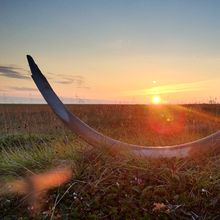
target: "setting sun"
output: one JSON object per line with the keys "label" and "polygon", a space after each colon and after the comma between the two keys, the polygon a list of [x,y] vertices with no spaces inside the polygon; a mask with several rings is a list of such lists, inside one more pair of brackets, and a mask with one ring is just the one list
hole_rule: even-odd
{"label": "setting sun", "polygon": [[155,104],[161,104],[161,97],[157,95],[156,95],[152,97],[152,103]]}

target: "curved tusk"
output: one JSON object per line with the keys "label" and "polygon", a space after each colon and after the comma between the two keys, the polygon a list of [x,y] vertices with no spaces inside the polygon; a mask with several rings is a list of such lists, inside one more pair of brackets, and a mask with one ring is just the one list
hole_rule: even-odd
{"label": "curved tusk", "polygon": [[58,117],[73,131],[90,144],[94,146],[101,146],[106,147],[112,150],[121,151],[129,151],[131,154],[136,155],[148,157],[168,157],[166,158],[175,157],[185,157],[197,154],[200,154],[211,149],[220,149],[220,131],[217,132],[199,140],[183,144],[178,145],[166,146],[142,146],[125,143],[111,138],[104,135],[95,130],[86,124],[73,114],[69,111],[68,111],[64,105],[55,93],[51,87],[47,80],[41,72],[31,56],[27,55],[27,59],[32,73],[32,77],[36,85],[46,101]]}

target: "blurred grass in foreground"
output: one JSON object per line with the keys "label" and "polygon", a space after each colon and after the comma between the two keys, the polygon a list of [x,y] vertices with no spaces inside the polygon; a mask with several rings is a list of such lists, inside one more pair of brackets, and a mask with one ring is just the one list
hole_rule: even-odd
{"label": "blurred grass in foreground", "polygon": [[[36,174],[46,172],[61,164],[68,162],[75,175],[69,182],[49,191],[48,196],[44,198],[42,210],[33,218],[44,219],[220,219],[220,155],[210,155],[205,158],[177,159],[151,159],[135,158],[118,155],[112,156],[102,149],[94,149],[66,129],[46,106],[37,106],[8,105],[0,107],[0,117],[2,122],[0,126],[1,133],[0,140],[0,180],[2,184]],[[158,133],[150,128],[148,119],[153,110],[145,106],[89,106],[69,106],[69,108],[83,120],[92,126],[110,136],[127,142],[139,144],[170,144],[188,141],[204,136],[220,128],[219,120],[220,114],[220,105],[200,106],[188,106],[184,118],[184,125],[180,131],[170,130],[170,134]],[[0,219],[30,219],[30,213],[27,208],[28,194],[25,197],[10,193],[0,196]],[[183,111],[179,108],[170,111],[160,110],[162,114],[158,116],[162,120],[167,119],[174,120],[177,113]]]}

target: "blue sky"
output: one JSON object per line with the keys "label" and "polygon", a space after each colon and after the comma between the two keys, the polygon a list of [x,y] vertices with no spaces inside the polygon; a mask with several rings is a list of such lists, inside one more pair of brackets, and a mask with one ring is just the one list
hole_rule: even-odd
{"label": "blue sky", "polygon": [[[141,103],[148,103],[152,94],[145,93],[157,86],[156,92],[165,102],[176,103],[209,101],[210,97],[219,99],[220,89],[218,85],[220,77],[220,1],[205,1],[199,0],[173,1],[169,0],[165,1],[112,1],[75,1],[41,0],[35,1],[21,0],[17,1],[7,0],[0,0],[0,68],[0,99],[14,96],[13,100],[19,100],[40,98],[40,94],[35,89],[35,84],[25,76],[29,77],[28,68],[25,55],[30,54],[34,57],[47,77],[51,78],[51,84],[64,99],[77,97],[88,100],[106,100],[110,102]],[[25,77],[11,77],[10,73],[5,71],[5,67]],[[184,87],[181,91],[174,88]],[[168,88],[166,93],[163,88]],[[162,92],[158,91],[162,87]]]}

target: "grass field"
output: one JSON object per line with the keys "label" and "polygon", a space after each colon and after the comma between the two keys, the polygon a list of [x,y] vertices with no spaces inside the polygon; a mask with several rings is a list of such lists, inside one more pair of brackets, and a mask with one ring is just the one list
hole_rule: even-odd
{"label": "grass field", "polygon": [[[147,159],[121,155],[111,155],[107,150],[100,148],[94,148],[90,146],[66,128],[52,112],[47,105],[0,105],[0,210],[0,219],[139,219],[220,219],[220,155],[211,154],[200,158],[178,159]],[[220,105],[207,105],[159,106],[131,105],[68,105],[68,108],[89,125],[108,136],[130,143],[144,145],[166,145],[183,143],[203,137],[220,129]],[[30,200],[33,196],[30,190],[22,195],[21,185],[16,183],[28,183],[30,177],[41,173],[50,172],[58,167],[70,167],[73,176],[58,187],[48,187],[47,192],[36,197],[33,204],[39,203],[38,211],[34,210]],[[11,183],[12,189],[6,188]]]}

